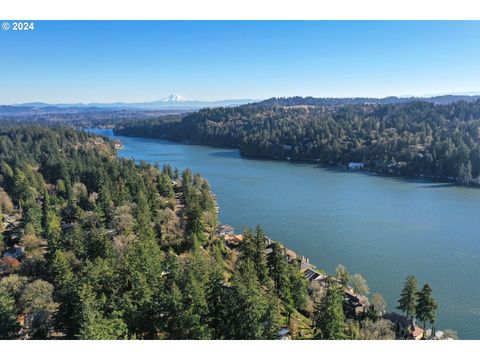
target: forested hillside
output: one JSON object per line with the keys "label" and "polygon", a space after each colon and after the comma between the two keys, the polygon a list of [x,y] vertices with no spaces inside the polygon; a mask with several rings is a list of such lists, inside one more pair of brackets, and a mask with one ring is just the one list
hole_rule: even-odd
{"label": "forested hillside", "polygon": [[[286,337],[296,339],[396,339],[414,338],[419,328],[411,325],[411,319],[396,315],[406,326],[396,326],[387,318],[385,302],[380,294],[373,294],[371,302],[367,297],[370,291],[366,280],[359,274],[351,275],[340,265],[335,276],[330,276],[317,269],[306,259],[267,237],[259,225],[254,231],[246,228],[242,235],[232,234],[228,226],[218,224],[216,202],[207,181],[187,169],[181,172],[166,165],[159,167],[117,158],[114,142],[66,127],[44,127],[3,123],[0,132],[0,339],[277,339]],[[413,276],[400,301],[400,309],[426,323],[434,324],[436,305],[427,284],[418,294]]]}
{"label": "forested hillside", "polygon": [[393,96],[382,98],[369,98],[365,97],[343,98],[326,98],[304,97],[299,96],[274,98],[267,99],[256,104],[259,105],[274,106],[312,106],[335,107],[350,105],[372,105],[403,104],[422,101],[437,104],[450,104],[456,102],[463,101],[472,102],[480,99],[479,95],[470,96],[468,95],[438,95],[440,96],[424,97],[397,97]]}
{"label": "forested hillside", "polygon": [[286,315],[306,306],[306,285],[298,267],[288,264],[282,255],[268,265],[265,253],[266,239],[260,228],[255,234],[247,231],[240,253],[229,251],[216,232],[217,224],[216,203],[206,180],[188,170],[181,172],[166,165],[161,168],[117,158],[112,144],[103,139],[67,128],[52,129],[34,126],[6,125],[0,131],[0,224],[5,224],[0,230],[2,255],[0,270],[0,337],[104,339],[131,338],[202,339],[275,339]]}
{"label": "forested hillside", "polygon": [[314,162],[346,166],[351,162],[360,163],[360,167],[375,171],[405,176],[419,176],[452,181],[465,185],[478,183],[480,172],[480,146],[479,142],[480,100],[441,105],[425,102],[379,105],[348,105],[331,108],[323,106],[295,105],[291,106],[278,106],[267,103],[248,105],[230,108],[205,109],[185,116],[181,119],[171,118],[117,124],[116,134],[123,135],[163,138],[209,145],[238,147],[243,156]]}

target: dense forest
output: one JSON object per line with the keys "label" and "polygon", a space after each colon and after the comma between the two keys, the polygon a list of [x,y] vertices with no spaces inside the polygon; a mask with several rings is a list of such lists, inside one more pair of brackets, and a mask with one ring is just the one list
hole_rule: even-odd
{"label": "dense forest", "polygon": [[0,122],[19,122],[23,124],[29,123],[35,125],[41,124],[48,125],[66,125],[81,128],[110,127],[121,122],[142,120],[163,117],[177,117],[188,111],[166,110],[151,110],[131,109],[119,110],[104,108],[38,108],[11,106],[0,106]]}
{"label": "dense forest", "polygon": [[346,167],[353,163],[358,167],[374,171],[404,176],[423,177],[452,181],[465,185],[477,185],[480,172],[480,145],[479,141],[480,111],[480,100],[466,102],[462,101],[441,105],[428,102],[413,102],[394,104],[381,104],[347,105],[335,107],[309,106],[310,98],[293,98],[267,101],[263,103],[227,108],[204,109],[178,118],[173,117],[117,124],[115,132],[120,135],[163,138],[180,141],[218,146],[238,147],[243,156],[296,161],[309,161]]}
{"label": "dense forest", "polygon": [[45,127],[4,123],[0,131],[0,321],[0,339],[276,339],[287,336],[294,339],[395,339],[414,338],[411,317],[434,325],[436,306],[427,283],[419,293],[414,278],[407,283],[399,301],[399,309],[407,314],[405,326],[387,317],[385,302],[380,294],[374,294],[370,302],[367,296],[370,292],[366,280],[359,274],[350,276],[345,267],[339,265],[335,276],[329,276],[278,243],[268,238],[259,225],[255,230],[245,229],[242,235],[221,233],[217,218],[216,201],[206,180],[187,169],[181,172],[166,165],[161,166],[117,158],[114,142],[66,127]]}
{"label": "dense forest", "polygon": [[273,106],[311,106],[334,107],[338,107],[348,105],[372,105],[403,104],[422,101],[437,104],[449,104],[460,101],[475,101],[480,98],[478,95],[473,96],[465,95],[438,95],[440,96],[426,97],[397,97],[393,96],[381,98],[356,97],[352,98],[326,98],[304,97],[297,96],[291,97],[270,98],[257,103],[258,105]]}
{"label": "dense forest", "polygon": [[[87,339],[138,338],[200,339],[219,338],[276,338],[282,312],[287,301],[290,311],[305,306],[306,288],[298,269],[288,265],[280,270],[282,278],[274,285],[266,262],[257,261],[265,238],[261,231],[246,234],[245,246],[252,244],[252,253],[245,252],[236,262],[227,261],[229,254],[215,232],[217,221],[215,201],[206,180],[188,170],[181,172],[166,165],[162,168],[117,158],[112,145],[103,139],[67,128],[49,129],[31,126],[4,126],[0,132],[0,166],[1,212],[6,220],[7,231],[2,232],[2,246],[6,252],[1,264],[0,299],[1,337],[8,338],[19,334],[35,338],[60,337]],[[21,256],[16,256],[16,251],[25,251]]]}

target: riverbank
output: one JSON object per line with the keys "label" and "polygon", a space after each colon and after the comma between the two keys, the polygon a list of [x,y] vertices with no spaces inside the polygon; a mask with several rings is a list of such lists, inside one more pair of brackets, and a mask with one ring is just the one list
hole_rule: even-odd
{"label": "riverbank", "polygon": [[257,160],[265,160],[270,161],[287,162],[295,164],[313,164],[321,166],[328,169],[333,169],[340,170],[344,172],[362,172],[377,176],[402,179],[426,181],[438,184],[447,184],[454,186],[472,188],[480,188],[480,179],[472,179],[469,184],[460,184],[452,177],[430,176],[425,174],[409,175],[396,173],[390,170],[384,171],[364,166],[360,169],[350,169],[348,164],[341,164],[330,162],[324,162],[317,160],[300,160],[292,159],[288,157],[284,158],[275,157],[257,156],[247,155],[243,153],[238,146],[230,145],[220,145],[205,143],[194,142],[185,140],[171,139],[167,137],[145,136],[126,135],[122,133],[117,134],[116,129],[112,128],[115,135],[135,138],[145,138],[170,141],[185,145],[202,146],[209,146],[213,148],[222,149],[228,148],[237,150],[242,157],[246,159]]}

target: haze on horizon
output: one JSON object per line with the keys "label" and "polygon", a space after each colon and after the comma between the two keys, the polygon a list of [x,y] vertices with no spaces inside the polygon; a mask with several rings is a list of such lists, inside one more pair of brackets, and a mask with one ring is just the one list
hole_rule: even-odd
{"label": "haze on horizon", "polygon": [[420,96],[463,93],[478,94],[480,81],[480,49],[477,44],[480,37],[480,22],[416,21],[391,22],[387,21],[231,21],[141,21],[37,21],[33,32],[0,31],[0,44],[3,54],[0,58],[0,105],[40,101],[50,103],[89,103],[144,102],[160,100],[173,92],[192,100],[211,101],[230,99],[260,99],[285,96],[354,97]]}

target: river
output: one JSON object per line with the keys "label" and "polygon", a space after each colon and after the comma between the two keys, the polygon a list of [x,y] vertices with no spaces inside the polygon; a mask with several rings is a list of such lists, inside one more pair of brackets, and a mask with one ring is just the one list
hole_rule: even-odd
{"label": "river", "polygon": [[161,140],[114,136],[112,130],[94,128],[95,133],[119,139],[124,146],[119,152],[119,156],[151,162],[168,163],[180,169],[189,168],[207,178],[218,199],[220,222],[231,224],[240,232],[244,226],[262,225],[269,236],[306,257],[318,267],[333,274],[338,263],[345,265],[351,274],[360,273],[367,279],[372,293],[379,292],[385,297],[389,309],[394,310],[406,276],[412,274],[416,276],[421,287],[426,281],[430,284],[438,304],[436,329],[451,328],[457,331],[461,339],[480,339],[480,260],[480,190],[424,181],[384,177],[362,172],[346,171],[309,164],[247,159],[240,157],[238,150],[183,144]]}

